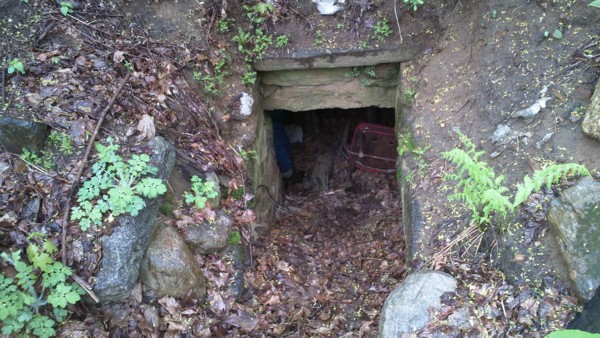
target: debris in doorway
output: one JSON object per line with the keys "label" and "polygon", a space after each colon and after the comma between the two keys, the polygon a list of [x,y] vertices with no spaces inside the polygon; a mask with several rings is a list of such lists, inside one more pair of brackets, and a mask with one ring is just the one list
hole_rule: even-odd
{"label": "debris in doorway", "polygon": [[344,150],[351,163],[351,166],[355,166],[356,168],[370,172],[389,174],[393,174],[396,172],[397,144],[394,128],[370,123],[361,123],[355,129],[350,147],[344,146]]}

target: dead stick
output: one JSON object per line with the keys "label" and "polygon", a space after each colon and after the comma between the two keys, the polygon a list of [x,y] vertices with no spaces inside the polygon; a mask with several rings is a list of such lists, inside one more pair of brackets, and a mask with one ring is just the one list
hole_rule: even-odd
{"label": "dead stick", "polygon": [[78,185],[95,140],[107,113],[108,112],[131,75],[129,71],[116,91],[103,111],[102,111],[97,123],[94,131],[89,141],[75,178],[72,184],[72,187],[66,203],[63,220],[62,229],[62,236],[61,253],[63,265],[67,265],[66,242],[67,228],[69,217],[71,202],[71,200]]}

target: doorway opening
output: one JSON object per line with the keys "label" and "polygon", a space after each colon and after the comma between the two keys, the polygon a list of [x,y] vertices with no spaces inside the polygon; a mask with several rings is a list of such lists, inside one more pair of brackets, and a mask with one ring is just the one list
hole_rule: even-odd
{"label": "doorway opening", "polygon": [[[266,111],[273,121],[273,134],[275,152],[288,193],[308,192],[313,190],[326,191],[351,187],[350,180],[353,173],[357,170],[365,172],[388,175],[393,181],[395,172],[396,160],[395,112],[390,108],[372,107],[345,109],[334,108],[295,112],[279,110]],[[287,154],[281,154],[286,150],[277,142],[289,142]],[[290,165],[284,157],[289,155],[293,173],[289,173]],[[285,128],[285,135],[280,129]],[[282,135],[288,140],[281,140]]]}

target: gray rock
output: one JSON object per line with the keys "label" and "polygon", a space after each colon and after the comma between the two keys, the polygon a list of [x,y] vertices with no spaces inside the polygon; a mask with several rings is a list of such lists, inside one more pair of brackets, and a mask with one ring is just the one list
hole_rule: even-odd
{"label": "gray rock", "polygon": [[566,327],[569,329],[580,330],[592,333],[600,333],[600,289],[597,290],[593,298],[587,303],[585,305],[581,314],[580,314]]}
{"label": "gray rock", "polygon": [[229,235],[232,225],[232,221],[227,214],[221,211],[217,211],[216,219],[213,223],[207,222],[188,226],[182,229],[182,234],[185,241],[193,252],[198,254],[215,253],[227,247],[229,243]]}
{"label": "gray rock", "polygon": [[494,133],[491,138],[492,142],[497,145],[503,145],[509,143],[513,139],[515,138],[515,134],[508,125],[503,124],[499,124],[494,132]]}
{"label": "gray rock", "polygon": [[17,154],[21,154],[24,148],[32,151],[38,151],[42,149],[46,138],[49,132],[49,128],[46,124],[15,118],[5,116],[0,118],[0,141],[7,151]]}
{"label": "gray rock", "polygon": [[[146,207],[135,217],[127,215],[120,216],[116,219],[112,235],[102,236],[102,253],[103,257],[94,290],[101,303],[126,299],[129,295],[138,277],[142,259],[154,231],[162,198],[146,200]],[[176,154],[173,146],[161,137],[157,137],[148,143],[152,149],[151,164],[158,168],[157,177],[167,181],[174,165]]]}
{"label": "gray rock", "polygon": [[239,299],[243,296],[246,289],[244,281],[244,273],[246,268],[250,266],[250,254],[248,248],[244,245],[238,244],[240,245],[230,245],[227,249],[225,256],[231,259],[233,266],[236,270],[235,274],[229,284],[228,293],[237,299]]}
{"label": "gray rock", "polygon": [[559,244],[559,248],[566,264],[573,290],[577,296],[586,301],[592,298],[595,290],[600,284],[600,183],[587,177],[582,179],[574,186],[562,192],[561,197],[552,201],[548,216],[550,227]]}
{"label": "gray rock", "polygon": [[177,297],[182,297],[191,292],[192,296],[201,299],[205,297],[206,293],[206,280],[199,269],[192,253],[176,230],[170,226],[161,226],[154,234],[143,260],[140,275],[145,296],[155,300],[166,296]]}
{"label": "gray rock", "polygon": [[396,338],[405,333],[410,333],[424,327],[431,319],[429,310],[430,308],[437,309],[441,307],[440,297],[447,292],[454,292],[456,289],[456,282],[453,277],[440,271],[422,270],[409,275],[400,286],[393,290],[385,302],[381,315],[378,338]]}
{"label": "gray rock", "polygon": [[587,110],[582,123],[582,129],[585,134],[600,141],[600,81],[596,87],[595,91],[591,99],[591,102]]}

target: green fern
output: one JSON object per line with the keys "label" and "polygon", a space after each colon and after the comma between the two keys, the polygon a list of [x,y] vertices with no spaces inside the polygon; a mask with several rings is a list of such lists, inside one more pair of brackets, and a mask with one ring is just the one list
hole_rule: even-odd
{"label": "green fern", "polygon": [[531,177],[525,175],[523,183],[517,184],[517,190],[512,203],[507,195],[509,189],[503,185],[504,179],[502,175],[497,176],[493,170],[486,162],[478,160],[485,152],[476,150],[475,144],[466,136],[459,131],[458,135],[466,150],[455,148],[442,154],[443,158],[449,161],[456,166],[457,170],[445,176],[445,180],[457,181],[453,194],[449,195],[448,199],[464,203],[472,211],[472,219],[483,231],[491,222],[495,214],[504,218],[527,199],[532,193],[540,190],[544,184],[549,188],[559,182],[561,178],[576,176],[590,176],[589,172],[584,166],[574,163],[551,165],[542,170],[535,171]]}
{"label": "green fern", "polygon": [[445,159],[453,163],[458,169],[458,173],[451,173],[444,178],[447,180],[453,180],[458,182],[455,188],[455,192],[449,196],[449,200],[457,200],[465,203],[472,213],[472,220],[478,224],[483,229],[489,224],[494,214],[498,214],[504,217],[514,209],[507,196],[503,195],[509,190],[502,185],[504,180],[504,176],[496,176],[492,168],[485,161],[479,161],[479,157],[486,153],[483,151],[477,151],[475,144],[462,133],[458,133],[459,138],[467,150],[456,148],[442,154]]}
{"label": "green fern", "polygon": [[517,191],[514,199],[513,206],[516,207],[523,203],[531,194],[540,190],[544,184],[545,184],[548,189],[554,184],[558,183],[561,178],[565,178],[569,176],[590,176],[589,171],[582,165],[574,163],[568,163],[566,164],[556,164],[548,166],[542,170],[538,170],[533,173],[532,178],[525,176],[522,184],[517,184]]}

